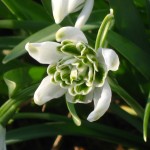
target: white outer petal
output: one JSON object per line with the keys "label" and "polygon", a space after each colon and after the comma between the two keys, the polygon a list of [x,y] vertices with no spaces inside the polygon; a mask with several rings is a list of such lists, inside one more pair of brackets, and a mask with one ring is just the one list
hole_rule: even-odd
{"label": "white outer petal", "polygon": [[60,87],[60,86],[50,82],[51,78],[52,77],[48,76],[44,78],[39,86],[35,92],[34,97],[34,102],[38,105],[42,105],[48,101],[52,99],[60,97],[65,94],[66,90]]}
{"label": "white outer petal", "polygon": [[94,0],[86,0],[85,5],[84,3],[84,7],[81,12],[77,19],[76,24],[75,22],[75,27],[80,28],[85,24],[89,17],[92,11],[94,3]]}
{"label": "white outer petal", "polygon": [[74,100],[74,96],[70,95],[68,91],[65,96],[66,96],[66,100],[71,103],[89,103],[92,101],[93,97],[93,92],[92,90],[89,94],[85,95],[84,100],[82,101],[74,101],[76,102],[72,101]]}
{"label": "white outer petal", "polygon": [[52,3],[53,16],[56,24],[59,24],[68,14],[68,6],[69,0],[53,0],[51,1]]}
{"label": "white outer petal", "polygon": [[5,135],[6,137],[6,130],[1,124],[0,127],[0,150],[6,150]]}
{"label": "white outer petal", "polygon": [[78,7],[86,1],[87,0],[70,0],[68,4],[68,13],[71,13],[75,11],[77,7]]}
{"label": "white outer petal", "polygon": [[120,62],[119,63],[119,58],[115,51],[111,49],[102,48],[104,49],[102,49],[102,53],[106,66],[107,66],[107,70],[111,70],[114,71],[118,70]]}
{"label": "white outer petal", "polygon": [[63,58],[64,55],[58,52],[57,50],[57,46],[61,45],[60,44],[55,42],[44,42],[40,43],[28,43],[25,45],[25,49],[28,51],[29,55],[39,62],[39,63],[46,64],[50,64],[55,63],[62,58]]}
{"label": "white outer petal", "polygon": [[105,83],[103,87],[102,86],[102,91],[98,91],[99,88],[97,88],[94,94],[95,107],[94,109],[89,115],[87,119],[88,121],[92,122],[98,120],[108,109],[110,105],[112,95],[110,87],[107,81],[105,81]]}
{"label": "white outer petal", "polygon": [[56,40],[59,42],[66,40],[69,40],[75,42],[81,42],[88,43],[88,42],[83,32],[79,29],[74,27],[68,26],[67,27],[63,27],[56,32]]}

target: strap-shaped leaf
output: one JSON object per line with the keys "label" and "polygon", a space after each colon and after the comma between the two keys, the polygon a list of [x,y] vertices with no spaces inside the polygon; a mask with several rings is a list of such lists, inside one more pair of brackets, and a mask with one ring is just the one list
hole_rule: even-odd
{"label": "strap-shaped leaf", "polygon": [[150,94],[146,105],[146,106],[144,114],[143,127],[143,136],[145,143],[147,140],[147,134],[148,130],[147,132],[148,128],[148,124],[149,126],[148,122],[149,124],[150,110]]}

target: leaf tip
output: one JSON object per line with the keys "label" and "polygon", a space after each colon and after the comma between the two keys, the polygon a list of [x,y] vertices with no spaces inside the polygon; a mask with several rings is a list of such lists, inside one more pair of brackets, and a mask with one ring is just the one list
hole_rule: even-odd
{"label": "leaf tip", "polygon": [[145,134],[144,137],[143,137],[145,142],[147,142],[147,136]]}

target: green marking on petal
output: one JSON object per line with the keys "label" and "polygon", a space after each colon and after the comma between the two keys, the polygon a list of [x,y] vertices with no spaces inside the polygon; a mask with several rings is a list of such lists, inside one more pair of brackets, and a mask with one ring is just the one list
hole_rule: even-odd
{"label": "green marking on petal", "polygon": [[83,95],[77,95],[75,96],[73,101],[76,102],[76,101],[81,102],[83,102],[85,96]]}
{"label": "green marking on petal", "polygon": [[61,78],[63,81],[68,80],[69,77],[70,79],[70,69],[69,69],[66,67],[65,69],[61,70],[60,74]]}
{"label": "green marking on petal", "polygon": [[80,52],[79,52],[74,44],[67,44],[63,46],[62,45],[61,51],[66,54],[71,55],[76,55],[76,56],[80,55]]}
{"label": "green marking on petal", "polygon": [[54,75],[56,71],[56,65],[50,65],[47,72],[49,73],[47,74]]}
{"label": "green marking on petal", "polygon": [[93,67],[89,67],[88,74],[88,78],[86,84],[88,86],[92,86],[95,78],[95,69],[94,71]]}
{"label": "green marking on petal", "polygon": [[61,79],[60,72],[56,71],[54,75],[54,78],[55,82],[61,82]]}
{"label": "green marking on petal", "polygon": [[98,72],[96,72],[95,77],[94,84],[96,87],[100,87],[103,86],[105,79],[107,75],[107,72],[103,69],[105,68],[99,67],[98,70]]}
{"label": "green marking on petal", "polygon": [[68,85],[63,81],[60,83],[60,87],[68,89]]}
{"label": "green marking on petal", "polygon": [[[87,47],[84,43],[80,42],[79,41],[76,45],[76,48],[80,51],[84,51]],[[82,53],[81,54],[82,56]]]}
{"label": "green marking on petal", "polygon": [[79,85],[75,85],[74,89],[77,94],[85,95],[89,93],[91,91],[92,87],[88,86],[90,87],[87,86],[85,82]]}
{"label": "green marking on petal", "polygon": [[88,54],[87,57],[89,61],[93,64],[94,68],[94,70],[98,71],[98,62],[95,56],[90,54]]}
{"label": "green marking on petal", "polygon": [[57,51],[60,52],[61,52],[61,47],[63,46],[59,45],[61,46],[57,46]]}
{"label": "green marking on petal", "polygon": [[76,67],[73,67],[71,71],[70,77],[71,83],[73,80],[77,80],[77,77],[78,73]]}
{"label": "green marking on petal", "polygon": [[77,95],[74,89],[74,85],[72,85],[72,86],[68,88],[68,90],[69,94],[73,96]]}
{"label": "green marking on petal", "polygon": [[61,42],[62,45],[71,44],[73,44],[73,42],[68,40],[65,40]]}

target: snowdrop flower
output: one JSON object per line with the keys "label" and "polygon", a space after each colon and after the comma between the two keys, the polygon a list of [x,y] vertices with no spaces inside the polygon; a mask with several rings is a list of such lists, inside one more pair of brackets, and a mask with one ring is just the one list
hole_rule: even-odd
{"label": "snowdrop flower", "polygon": [[81,13],[79,15],[75,24],[75,27],[80,28],[85,24],[90,15],[94,4],[94,0],[51,0],[52,4],[53,16],[56,24],[58,24],[69,14],[80,10],[81,9],[82,9]]}
{"label": "snowdrop flower", "polygon": [[36,104],[41,105],[52,99],[57,98],[65,94],[67,101],[71,103],[90,103],[93,99],[94,103],[94,109],[89,115],[87,119],[92,122],[98,119],[106,112],[109,107],[111,100],[111,90],[107,81],[107,74],[109,70],[116,71],[119,66],[119,59],[116,53],[111,49],[106,49],[100,48],[96,50],[89,46],[86,38],[82,31],[77,28],[73,27],[63,27],[57,31],[56,36],[56,42],[52,42],[32,43],[27,43],[25,48],[31,56],[39,62],[43,64],[49,64],[47,70],[48,76],[44,78],[36,91],[34,95],[34,100]]}
{"label": "snowdrop flower", "polygon": [[6,150],[5,138],[6,132],[5,128],[1,125],[0,126],[0,150]]}

